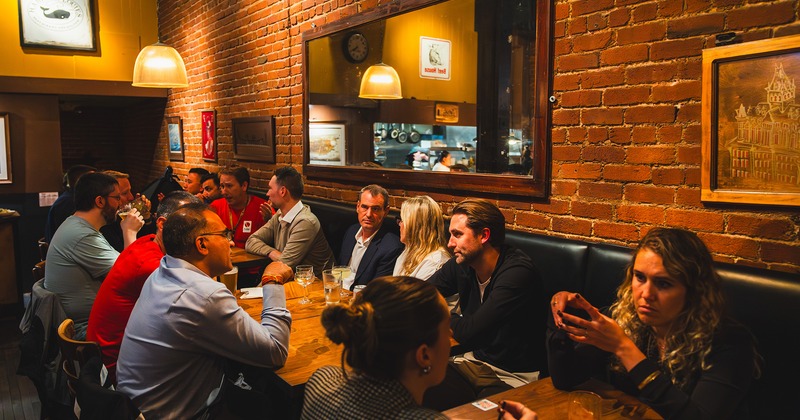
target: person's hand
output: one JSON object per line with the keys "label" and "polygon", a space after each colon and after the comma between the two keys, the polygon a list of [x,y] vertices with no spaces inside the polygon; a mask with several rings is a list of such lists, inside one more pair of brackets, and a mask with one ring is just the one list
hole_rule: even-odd
{"label": "person's hand", "polygon": [[499,403],[498,410],[500,419],[511,420],[519,419],[526,420],[538,420],[538,416],[537,413],[531,410],[521,403],[509,400],[504,400]]}
{"label": "person's hand", "polygon": [[283,284],[293,278],[293,273],[292,268],[280,261],[276,261],[268,264],[262,275],[262,280],[261,284],[263,285],[268,282],[276,282],[280,284]]}
{"label": "person's hand", "polygon": [[580,317],[559,311],[558,315],[562,318],[563,322],[560,328],[567,332],[569,336],[573,341],[590,344],[605,351],[615,353],[624,344],[631,342],[630,338],[625,334],[620,326],[611,318],[602,314],[598,309],[593,306],[580,295],[575,293],[574,299],[571,305],[584,310],[588,313],[590,319],[586,320]]}
{"label": "person's hand", "polygon": [[560,314],[565,311],[567,307],[578,307],[575,303],[579,294],[565,291],[560,291],[553,295],[550,301],[550,307],[554,321],[556,326],[560,328],[563,326],[563,320]]}
{"label": "person's hand", "polygon": [[127,231],[138,232],[142,228],[144,224],[144,220],[139,212],[136,208],[132,208],[128,213],[126,217],[121,221],[120,226],[123,231]]}
{"label": "person's hand", "polygon": [[157,197],[159,201],[159,202],[163,200],[165,196],[163,192],[159,192],[157,195]]}
{"label": "person's hand", "polygon": [[269,221],[274,213],[274,211],[271,205],[271,202],[267,202],[259,206],[259,212],[261,213],[262,217],[265,222]]}

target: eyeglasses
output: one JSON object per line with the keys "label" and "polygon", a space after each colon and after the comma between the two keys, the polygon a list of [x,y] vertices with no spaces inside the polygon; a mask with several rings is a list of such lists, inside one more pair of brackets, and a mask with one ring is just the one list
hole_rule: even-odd
{"label": "eyeglasses", "polygon": [[229,229],[226,229],[220,232],[213,232],[205,233],[198,235],[198,237],[203,236],[223,236],[229,241],[233,240],[235,232]]}

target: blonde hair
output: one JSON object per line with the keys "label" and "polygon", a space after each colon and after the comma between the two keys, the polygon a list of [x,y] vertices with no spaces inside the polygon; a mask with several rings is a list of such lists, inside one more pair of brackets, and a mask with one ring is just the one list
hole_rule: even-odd
{"label": "blonde hair", "polygon": [[445,241],[443,213],[438,203],[426,194],[408,199],[402,203],[400,214],[404,225],[407,256],[401,268],[400,275],[410,275],[427,255],[439,249],[447,250]]}
{"label": "blonde hair", "polygon": [[[712,257],[703,242],[693,233],[679,229],[656,228],[649,231],[634,251],[634,256],[626,271],[626,278],[617,291],[617,300],[611,307],[612,316],[632,340],[644,351],[655,339],[651,328],[643,323],[637,315],[632,289],[634,263],[640,251],[649,250],[661,257],[665,269],[670,277],[687,287],[684,307],[671,326],[671,331],[667,335],[662,363],[671,376],[674,384],[680,387],[688,385],[696,374],[711,367],[706,359],[711,350],[712,337],[724,316],[724,301],[719,278],[712,264]],[[620,369],[619,363],[615,363],[615,368]]]}

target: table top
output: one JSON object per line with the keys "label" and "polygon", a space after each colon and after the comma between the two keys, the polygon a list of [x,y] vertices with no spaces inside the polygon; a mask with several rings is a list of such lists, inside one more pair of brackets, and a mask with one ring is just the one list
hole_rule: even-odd
{"label": "table top", "polygon": [[231,260],[234,265],[240,268],[245,268],[257,266],[264,266],[270,262],[269,257],[249,253],[241,248],[235,247],[231,247]]}
{"label": "table top", "polygon": [[[292,324],[289,345],[289,352],[285,366],[275,372],[291,386],[305,383],[316,370],[322,366],[331,365],[340,366],[343,346],[335,344],[325,336],[325,331],[320,321],[321,313],[326,307],[322,282],[318,280],[308,287],[312,304],[300,304],[300,299],[303,295],[303,288],[295,282],[289,282],[284,285],[287,301],[287,308],[292,315]],[[240,299],[239,304],[254,320],[261,322],[262,299]],[[342,297],[344,301],[350,297]]]}
{"label": "table top", "polygon": [[[554,387],[550,378],[545,378],[526,385],[491,396],[487,399],[498,405],[501,400],[511,400],[521,402],[537,413],[540,420],[559,419],[567,418],[569,399],[569,392],[559,390]],[[592,390],[603,397],[603,410],[602,419],[661,419],[661,417],[651,409],[634,398],[597,381],[590,381],[580,388]],[[443,412],[451,419],[496,420],[498,414],[495,408],[485,412],[469,403]]]}

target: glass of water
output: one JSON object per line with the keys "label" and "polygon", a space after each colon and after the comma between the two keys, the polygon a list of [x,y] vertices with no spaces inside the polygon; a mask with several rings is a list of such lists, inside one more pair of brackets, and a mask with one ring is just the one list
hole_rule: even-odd
{"label": "glass of water", "polygon": [[[341,265],[332,267],[332,271],[334,275],[338,276],[338,277],[343,287],[343,281],[348,278],[352,275],[352,271],[350,267],[345,265]],[[341,293],[342,298],[348,295],[348,294],[342,286],[340,294]]]}
{"label": "glass of water", "polygon": [[302,304],[309,304],[313,302],[309,299],[307,287],[312,283],[314,278],[313,267],[312,265],[300,265],[296,267],[294,278],[296,282],[302,286],[304,291],[304,295],[299,302]]}
{"label": "glass of water", "polygon": [[323,270],[323,280],[324,292],[326,304],[334,304],[339,303],[341,296],[342,282],[339,273],[334,273],[332,269]]}

